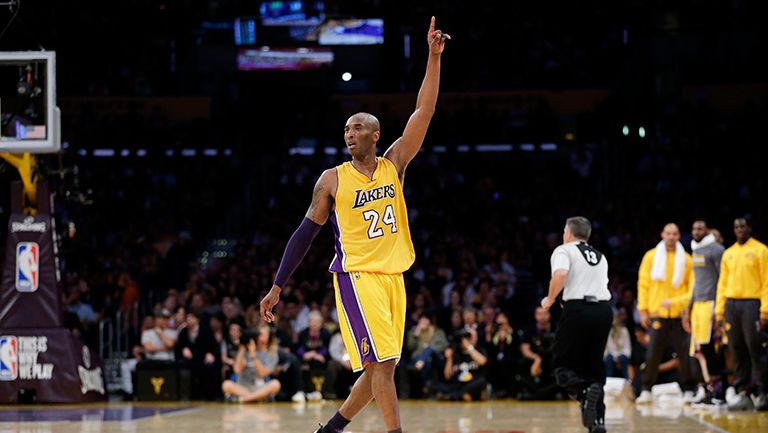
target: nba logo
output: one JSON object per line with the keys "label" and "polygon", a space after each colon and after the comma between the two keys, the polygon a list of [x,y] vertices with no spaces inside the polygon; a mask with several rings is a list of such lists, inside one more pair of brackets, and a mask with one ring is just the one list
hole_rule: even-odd
{"label": "nba logo", "polygon": [[34,242],[18,242],[16,252],[16,289],[20,292],[33,292],[38,289],[39,275],[39,245]]}
{"label": "nba logo", "polygon": [[5,381],[15,380],[18,375],[18,348],[16,336],[2,336],[0,339],[0,380]]}

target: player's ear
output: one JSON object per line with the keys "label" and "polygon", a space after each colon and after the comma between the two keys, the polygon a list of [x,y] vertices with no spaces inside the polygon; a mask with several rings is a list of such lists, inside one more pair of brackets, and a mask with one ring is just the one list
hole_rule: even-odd
{"label": "player's ear", "polygon": [[379,130],[373,132],[372,137],[374,142],[378,142],[379,138],[380,140],[380,135],[381,135]]}

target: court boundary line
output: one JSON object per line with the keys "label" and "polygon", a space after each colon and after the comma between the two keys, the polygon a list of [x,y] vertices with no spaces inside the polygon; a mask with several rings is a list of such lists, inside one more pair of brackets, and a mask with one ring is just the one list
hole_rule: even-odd
{"label": "court boundary line", "polygon": [[684,416],[697,422],[702,425],[706,426],[706,427],[714,430],[715,432],[720,433],[730,433],[730,432],[711,423],[707,421],[698,418],[689,414],[684,414]]}

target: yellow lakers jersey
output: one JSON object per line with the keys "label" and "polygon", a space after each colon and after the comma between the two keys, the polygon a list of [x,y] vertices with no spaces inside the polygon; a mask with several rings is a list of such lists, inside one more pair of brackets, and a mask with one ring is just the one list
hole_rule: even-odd
{"label": "yellow lakers jersey", "polygon": [[415,254],[411,239],[404,196],[396,168],[391,161],[383,157],[378,157],[376,167],[371,180],[355,168],[350,161],[337,167],[338,184],[335,203],[335,209],[330,216],[336,240],[335,245],[336,254],[330,266],[331,272],[371,272],[387,274],[395,274],[405,272],[414,262]]}

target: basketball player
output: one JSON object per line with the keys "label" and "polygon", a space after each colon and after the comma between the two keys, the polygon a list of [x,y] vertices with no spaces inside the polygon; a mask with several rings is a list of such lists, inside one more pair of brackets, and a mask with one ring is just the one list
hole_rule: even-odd
{"label": "basketball player", "polygon": [[750,410],[756,407],[749,395],[754,391],[757,395],[757,410],[768,410],[765,392],[767,368],[765,358],[764,336],[761,331],[768,321],[768,246],[751,237],[751,227],[746,218],[737,218],[734,222],[734,232],[737,242],[724,251],[721,262],[721,271],[717,289],[715,311],[717,326],[722,328],[724,320],[730,348],[735,364],[735,380],[734,385],[738,393],[738,399],[729,405],[730,410]]}
{"label": "basketball player", "polygon": [[566,389],[570,396],[581,403],[582,423],[590,433],[605,433],[604,419],[605,413],[603,386],[606,379],[603,357],[604,350],[613,320],[613,314],[609,302],[611,295],[608,289],[608,263],[603,254],[587,243],[591,233],[591,223],[587,218],[576,216],[567,219],[563,235],[563,243],[554,250],[551,257],[551,277],[548,296],[541,300],[541,306],[548,310],[562,290],[564,306],[555,336],[553,352],[553,365],[557,384]]}
{"label": "basketball player", "polygon": [[439,86],[441,55],[450,36],[435,28],[435,18],[432,17],[427,37],[429,53],[425,76],[416,100],[416,108],[406,125],[402,137],[398,138],[381,157],[376,157],[376,146],[381,134],[379,122],[372,114],[358,113],[349,118],[344,128],[344,138],[352,160],[322,173],[315,187],[311,204],[305,218],[288,243],[273,286],[260,305],[261,316],[268,322],[274,321],[272,309],[278,302],[282,288],[305,255],[312,241],[324,223],[330,218],[334,229],[336,255],[331,264],[341,333],[354,370],[363,372],[339,411],[315,433],[339,433],[374,398],[383,417],[388,433],[402,433],[394,377],[395,366],[401,356],[405,319],[406,295],[402,273],[410,267],[416,257],[410,236],[402,185],[407,166],[420,149],[435,109]]}
{"label": "basketball player", "polygon": [[688,307],[689,313],[684,314],[684,327],[688,327],[686,322],[690,322],[689,331],[691,335],[689,354],[697,359],[701,367],[703,379],[707,387],[706,395],[698,395],[688,401],[696,404],[706,397],[711,402],[715,389],[711,374],[719,375],[720,368],[714,342],[712,328],[715,298],[720,270],[720,264],[724,248],[709,231],[705,220],[694,220],[691,233],[693,238],[691,242],[694,282],[691,300]]}
{"label": "basketball player", "polygon": [[638,274],[638,309],[641,319],[641,325],[648,330],[650,337],[642,379],[642,391],[635,402],[639,404],[652,403],[653,399],[650,390],[658,378],[659,364],[669,343],[673,345],[679,361],[679,381],[682,389],[689,393],[686,397],[690,399],[693,395],[691,388],[692,383],[689,365],[689,337],[683,326],[681,317],[690,300],[690,289],[693,282],[693,274],[690,255],[685,251],[680,241],[680,231],[675,223],[667,223],[661,234],[662,239],[656,247],[646,252],[641,262]]}

